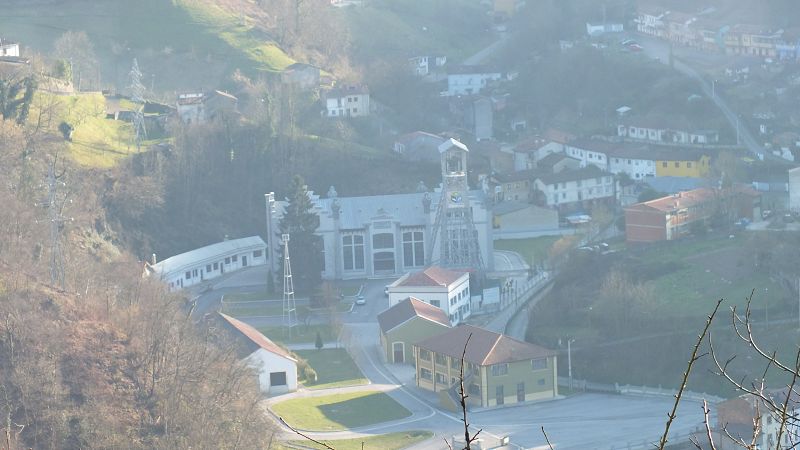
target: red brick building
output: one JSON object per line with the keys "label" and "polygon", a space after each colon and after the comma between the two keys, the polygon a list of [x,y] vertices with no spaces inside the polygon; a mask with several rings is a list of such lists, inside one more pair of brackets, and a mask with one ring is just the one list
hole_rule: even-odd
{"label": "red brick building", "polygon": [[708,188],[696,189],[645,202],[635,204],[625,208],[626,242],[651,242],[677,239],[689,233],[693,223],[702,222],[706,223],[713,215],[722,211],[733,220],[740,218],[752,219],[760,216],[760,196],[751,188],[743,186],[727,192]]}

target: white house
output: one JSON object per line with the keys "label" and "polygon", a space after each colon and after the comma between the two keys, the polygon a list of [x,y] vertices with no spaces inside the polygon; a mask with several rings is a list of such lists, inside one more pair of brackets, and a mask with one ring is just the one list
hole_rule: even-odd
{"label": "white house", "polygon": [[20,57],[19,44],[15,43],[7,42],[0,39],[0,57]]}
{"label": "white house", "polygon": [[603,170],[607,170],[608,165],[606,153],[608,150],[613,148],[617,145],[604,141],[585,139],[573,141],[565,145],[565,154],[573,158],[580,160],[582,166],[592,165]]}
{"label": "white house", "polygon": [[447,314],[452,325],[456,325],[471,315],[470,305],[469,272],[448,270],[437,266],[431,266],[421,271],[406,274],[388,286],[390,307],[410,297],[413,297],[440,308]]}
{"label": "white house", "polygon": [[632,180],[641,180],[648,177],[656,177],[656,161],[663,160],[660,156],[663,152],[640,145],[620,144],[618,147],[609,148],[606,152],[609,172],[616,175],[622,173],[626,173]]}
{"label": "white house", "polygon": [[613,201],[616,197],[616,193],[613,176],[595,166],[591,165],[577,170],[564,170],[558,173],[537,176],[534,182],[535,188],[544,194],[547,206],[558,207],[580,203],[589,203],[600,200],[605,201]]}
{"label": "white house", "polygon": [[367,86],[347,86],[329,90],[325,96],[326,108],[324,114],[328,117],[361,117],[370,115],[370,94]]}
{"label": "white house", "polygon": [[625,118],[617,127],[617,136],[633,140],[655,143],[688,144],[712,144],[719,142],[719,134],[717,130],[695,129],[689,123],[681,124],[675,124],[664,118],[653,118],[639,117],[637,118]]}
{"label": "white house", "polygon": [[224,241],[170,257],[160,262],[146,263],[145,270],[146,275],[156,276],[169,285],[170,290],[176,290],[194,285],[246,267],[267,264],[266,243],[258,236],[244,238]]}
{"label": "white house", "polygon": [[647,5],[641,5],[637,12],[637,17],[635,20],[638,32],[658,37],[664,37],[666,33],[665,18],[669,11],[659,6]]}
{"label": "white house", "polygon": [[478,66],[459,66],[451,71],[448,75],[448,89],[442,94],[448,96],[469,95],[481,93],[492,81],[496,81],[502,79],[502,72],[494,71]]}
{"label": "white house", "polygon": [[446,64],[447,60],[446,56],[416,56],[409,58],[409,65],[412,71],[412,73],[418,76],[427,76],[433,69],[444,66]]}
{"label": "white house", "polygon": [[223,325],[231,331],[231,336],[237,341],[241,343],[239,350],[245,364],[257,372],[260,390],[266,395],[272,396],[297,391],[297,361],[287,350],[283,349],[250,325],[220,312]]}
{"label": "white house", "polygon": [[592,37],[600,36],[605,34],[612,33],[619,33],[624,31],[624,25],[621,23],[592,23],[586,22],[586,28],[587,34]]}

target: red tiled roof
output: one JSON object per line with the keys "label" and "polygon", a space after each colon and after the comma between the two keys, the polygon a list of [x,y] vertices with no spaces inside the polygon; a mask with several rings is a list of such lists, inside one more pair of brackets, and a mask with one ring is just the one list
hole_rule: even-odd
{"label": "red tiled roof", "polygon": [[468,362],[482,366],[547,357],[557,354],[556,352],[537,345],[519,341],[510,337],[470,325],[460,325],[443,333],[425,340],[417,344],[417,347],[455,358],[461,358],[465,345],[469,339],[464,358]]}
{"label": "red tiled roof", "polygon": [[442,325],[446,327],[450,327],[450,322],[447,315],[442,309],[429,304],[414,297],[409,297],[386,310],[380,313],[377,317],[381,330],[385,333],[414,317],[420,317]]}
{"label": "red tiled roof", "polygon": [[447,269],[437,266],[431,266],[422,271],[414,273],[401,282],[396,285],[399,286],[446,286],[456,281],[464,275],[465,271],[456,271]]}
{"label": "red tiled roof", "polygon": [[276,344],[253,327],[239,320],[220,312],[220,316],[223,318],[238,331],[253,343],[259,347],[269,352],[296,362],[296,359],[291,356],[288,352]]}
{"label": "red tiled roof", "polygon": [[625,209],[637,209],[650,208],[665,212],[670,212],[680,208],[686,208],[707,202],[714,198],[715,194],[714,190],[707,188],[693,189],[695,190],[681,192],[676,194],[633,205]]}

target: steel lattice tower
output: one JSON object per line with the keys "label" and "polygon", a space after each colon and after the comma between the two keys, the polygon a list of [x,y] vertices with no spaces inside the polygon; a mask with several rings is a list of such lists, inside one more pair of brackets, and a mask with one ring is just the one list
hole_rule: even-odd
{"label": "steel lattice tower", "polygon": [[284,247],[284,263],[283,271],[284,275],[283,292],[283,324],[290,333],[292,328],[297,325],[297,317],[291,269],[289,251],[289,246],[290,234],[282,234],[282,240]]}
{"label": "steel lattice tower", "polygon": [[143,105],[133,112],[133,124],[135,135],[135,142],[139,151],[142,142],[146,138],[147,134],[145,126],[143,110],[146,102],[144,98],[145,88],[141,82],[142,73],[140,72],[137,59],[134,58],[131,70],[129,75],[132,84],[129,87],[132,102]]}
{"label": "steel lattice tower", "polygon": [[454,139],[450,139],[438,147],[441,158],[442,176],[443,182],[428,256],[432,259],[437,238],[440,242],[438,265],[449,268],[474,270],[482,274],[484,267],[477,230],[473,220],[472,209],[469,202],[467,174],[467,147]]}

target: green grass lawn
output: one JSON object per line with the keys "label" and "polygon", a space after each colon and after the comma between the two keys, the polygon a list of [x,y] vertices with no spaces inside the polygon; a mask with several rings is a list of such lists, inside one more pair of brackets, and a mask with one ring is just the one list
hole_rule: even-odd
{"label": "green grass lawn", "polygon": [[[409,448],[416,444],[426,440],[432,437],[433,433],[429,431],[406,431],[355,439],[345,439],[320,441],[338,450],[399,450]],[[321,449],[326,448],[310,442],[297,440],[289,443],[300,445],[304,448]],[[278,450],[286,450],[296,448],[282,445],[272,447]]]}
{"label": "green grass lawn", "polygon": [[324,342],[325,341],[337,340],[337,336],[334,334],[330,325],[311,325],[310,326],[300,325],[293,328],[291,336],[286,335],[286,330],[282,327],[262,327],[258,330],[273,341],[286,343],[284,344],[307,343],[314,342],[318,331]]}
{"label": "green grass lawn", "polygon": [[367,391],[316,397],[297,398],[278,403],[272,406],[272,411],[292,426],[303,430],[324,431],[334,431],[360,427],[404,418],[410,416],[410,412],[384,393]]}
{"label": "green grass lawn", "polygon": [[306,382],[305,386],[311,389],[324,389],[336,387],[359,385],[367,384],[368,380],[363,375],[345,349],[341,348],[335,348],[333,349],[311,350],[299,350],[295,352],[297,354],[308,362],[308,364],[317,372],[317,381],[313,383]]}
{"label": "green grass lawn", "polygon": [[272,300],[282,300],[282,292],[270,293],[265,290],[263,291],[241,292],[237,292],[225,294],[225,300],[234,302],[237,301],[249,301]]}
{"label": "green grass lawn", "polygon": [[559,240],[561,236],[545,236],[543,237],[520,239],[513,239],[499,240],[494,242],[495,249],[499,250],[514,251],[523,256],[528,264],[533,264],[538,265],[547,259],[549,250],[555,242]]}
{"label": "green grass lawn", "polygon": [[283,312],[283,305],[281,301],[268,302],[270,303],[262,302],[226,303],[222,309],[223,313],[236,317],[271,316],[280,316]]}

